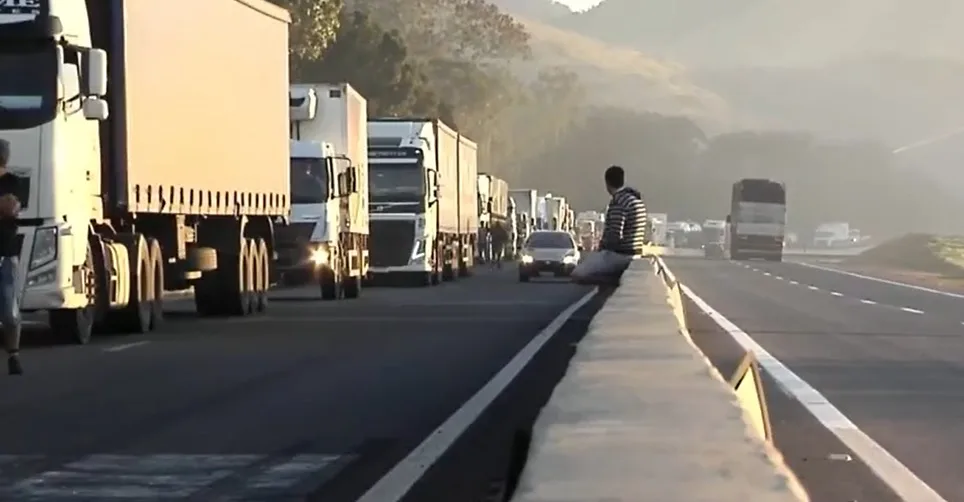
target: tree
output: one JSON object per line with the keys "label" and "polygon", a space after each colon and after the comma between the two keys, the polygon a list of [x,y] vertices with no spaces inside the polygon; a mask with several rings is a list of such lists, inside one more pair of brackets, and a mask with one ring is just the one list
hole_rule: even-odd
{"label": "tree", "polygon": [[299,77],[303,67],[306,63],[320,58],[334,37],[339,25],[339,17],[343,9],[343,0],[271,0],[276,4],[287,9],[291,15],[292,23],[289,29],[289,36],[290,72],[296,81]]}
{"label": "tree", "polygon": [[427,79],[418,62],[411,59],[405,46],[397,32],[385,30],[375,23],[366,13],[358,11],[351,12],[345,11],[341,17],[340,28],[322,58],[306,62],[303,71],[303,80],[310,82],[349,82],[367,98],[370,116],[412,115],[439,115],[445,120],[452,119],[451,107],[443,104],[428,84]]}
{"label": "tree", "polygon": [[529,55],[529,36],[523,25],[491,3],[485,0],[357,0],[357,4],[369,10],[374,18],[385,27],[398,30],[414,55],[422,59],[435,59],[439,58],[474,62],[513,59]]}

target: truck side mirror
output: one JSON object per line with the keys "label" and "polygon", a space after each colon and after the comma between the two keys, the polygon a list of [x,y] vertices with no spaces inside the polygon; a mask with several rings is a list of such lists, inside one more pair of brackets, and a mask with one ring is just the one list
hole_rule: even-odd
{"label": "truck side mirror", "polygon": [[725,219],[726,224],[727,223],[731,223],[731,215],[727,215]]}
{"label": "truck side mirror", "polygon": [[89,97],[84,100],[82,108],[83,114],[86,119],[89,120],[103,121],[107,119],[109,115],[109,108],[107,102],[98,97]]}
{"label": "truck side mirror", "polygon": [[87,95],[97,97],[102,97],[106,95],[108,91],[108,71],[107,69],[108,59],[106,51],[99,49],[91,49],[86,52],[86,57],[83,66]]}

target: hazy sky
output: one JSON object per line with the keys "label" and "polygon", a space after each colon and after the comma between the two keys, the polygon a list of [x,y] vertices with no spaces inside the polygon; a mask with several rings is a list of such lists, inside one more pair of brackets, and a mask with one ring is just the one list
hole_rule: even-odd
{"label": "hazy sky", "polygon": [[599,4],[603,0],[556,0],[560,3],[567,5],[570,9],[579,11],[580,10],[585,10]]}

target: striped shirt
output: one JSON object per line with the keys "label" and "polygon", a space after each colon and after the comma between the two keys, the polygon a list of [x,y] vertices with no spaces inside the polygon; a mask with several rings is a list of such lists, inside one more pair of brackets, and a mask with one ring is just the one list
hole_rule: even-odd
{"label": "striped shirt", "polygon": [[633,188],[623,187],[614,193],[606,211],[605,222],[600,248],[622,254],[641,255],[645,243],[649,241],[650,229],[648,224],[647,209],[641,194]]}

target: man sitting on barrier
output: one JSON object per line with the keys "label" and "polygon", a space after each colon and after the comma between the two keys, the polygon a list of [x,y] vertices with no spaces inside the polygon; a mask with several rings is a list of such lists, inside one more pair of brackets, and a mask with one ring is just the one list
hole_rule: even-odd
{"label": "man sitting on barrier", "polygon": [[572,273],[574,281],[582,284],[615,285],[634,257],[642,254],[648,235],[648,225],[647,210],[640,192],[625,185],[625,171],[620,167],[615,165],[608,168],[604,175],[606,188],[612,197],[606,211],[603,233],[597,251],[588,254]]}

